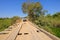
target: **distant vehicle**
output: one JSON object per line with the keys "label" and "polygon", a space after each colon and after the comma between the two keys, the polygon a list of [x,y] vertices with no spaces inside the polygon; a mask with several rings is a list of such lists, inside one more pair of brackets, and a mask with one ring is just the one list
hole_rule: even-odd
{"label": "distant vehicle", "polygon": [[28,20],[24,19],[23,22],[26,22]]}
{"label": "distant vehicle", "polygon": [[27,20],[27,18],[23,17],[22,20],[24,22],[28,21]]}
{"label": "distant vehicle", "polygon": [[24,17],[23,22],[26,22],[28,20],[25,18]]}

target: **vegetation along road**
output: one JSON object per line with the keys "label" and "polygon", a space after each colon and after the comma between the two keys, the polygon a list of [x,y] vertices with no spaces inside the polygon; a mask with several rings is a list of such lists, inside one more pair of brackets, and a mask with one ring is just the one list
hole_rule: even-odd
{"label": "vegetation along road", "polygon": [[11,27],[13,28],[9,31],[9,30],[10,29],[6,30],[5,31],[2,35],[0,32],[0,40],[55,40],[60,40],[60,39],[55,37],[55,39],[54,38],[54,36],[52,36],[53,38],[52,38],[43,32],[39,29],[32,25],[31,24],[29,21],[25,21],[25,22],[16,23],[16,25]]}

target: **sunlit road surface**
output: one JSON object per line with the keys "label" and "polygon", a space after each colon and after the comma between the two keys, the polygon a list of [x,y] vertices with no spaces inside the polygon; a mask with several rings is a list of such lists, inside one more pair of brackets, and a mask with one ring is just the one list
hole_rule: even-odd
{"label": "sunlit road surface", "polygon": [[[16,39],[14,40],[53,40],[51,38],[39,30],[35,27],[30,24],[27,22],[26,23],[24,22],[22,26],[22,27],[19,32],[21,35],[17,35]],[[37,31],[38,30],[38,33]],[[26,33],[27,33],[27,34],[26,35]]]}
{"label": "sunlit road surface", "polygon": [[15,24],[11,26],[8,26],[10,27],[5,30],[1,32],[0,33],[0,40],[14,40],[18,33],[20,29],[20,24],[21,24],[20,22],[18,26],[18,24]]}

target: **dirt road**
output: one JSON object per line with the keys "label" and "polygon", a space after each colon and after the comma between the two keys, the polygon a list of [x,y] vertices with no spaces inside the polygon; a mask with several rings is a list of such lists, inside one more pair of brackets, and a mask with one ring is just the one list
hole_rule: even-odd
{"label": "dirt road", "polygon": [[19,34],[21,34],[17,36],[16,40],[52,40],[52,39],[42,32],[38,29],[27,22],[26,23],[24,22],[21,29],[20,30]]}

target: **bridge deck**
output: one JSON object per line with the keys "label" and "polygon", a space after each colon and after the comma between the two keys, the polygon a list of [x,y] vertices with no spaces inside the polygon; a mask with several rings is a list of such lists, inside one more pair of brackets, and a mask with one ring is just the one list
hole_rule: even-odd
{"label": "bridge deck", "polygon": [[[30,24],[30,22],[26,21],[28,22],[23,22],[19,23],[19,26],[18,23],[16,27],[15,27],[10,31],[5,31],[4,34],[0,34],[0,40],[60,40],[60,39],[57,38],[53,36],[49,36],[45,33],[44,32],[46,31],[42,32],[40,28],[40,30],[36,27],[35,26],[37,25],[32,26],[34,25]],[[8,34],[5,34],[6,33]]]}
{"label": "bridge deck", "polygon": [[[52,39],[42,32],[35,27],[31,25],[27,22],[23,24],[21,29],[19,33],[23,33],[22,34],[17,36],[16,40],[52,40]],[[27,34],[24,33],[29,33]]]}

